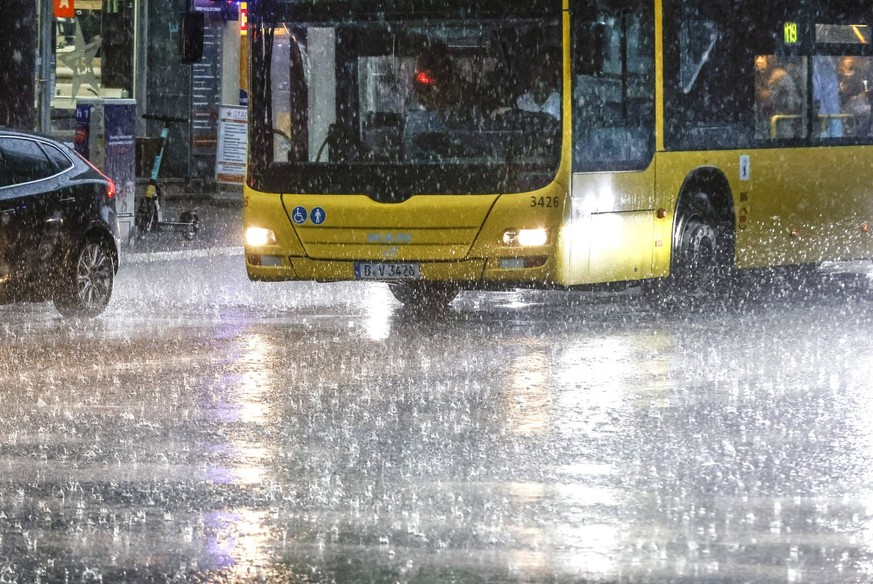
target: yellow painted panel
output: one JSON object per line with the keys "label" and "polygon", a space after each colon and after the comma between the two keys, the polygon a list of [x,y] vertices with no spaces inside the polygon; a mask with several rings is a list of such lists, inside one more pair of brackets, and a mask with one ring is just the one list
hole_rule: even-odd
{"label": "yellow painted panel", "polygon": [[572,192],[575,206],[583,213],[605,213],[635,211],[654,208],[653,196],[655,179],[654,165],[642,172],[586,173],[573,175]]}
{"label": "yellow painted panel", "polygon": [[297,227],[297,231],[302,240],[306,242],[308,248],[320,245],[334,245],[339,243],[350,247],[372,245],[376,243],[415,246],[429,246],[451,244],[460,242],[467,249],[480,230],[480,226],[459,228],[446,227],[440,228],[426,228],[422,229],[411,227],[402,228],[396,227],[384,228],[316,227]]}
{"label": "yellow painted panel", "polygon": [[[698,153],[661,153],[657,160],[658,172],[657,203],[673,211],[684,181],[696,169],[707,166],[719,169],[728,180],[733,198],[737,231],[736,266],[744,268],[813,263],[824,261],[869,258],[873,252],[873,153],[861,147],[818,147],[820,148],[768,149]],[[745,173],[741,172],[741,159],[747,159]]]}
{"label": "yellow painted panel", "polygon": [[285,281],[299,279],[290,265],[276,266],[252,266],[247,260],[246,265],[248,277],[254,281]]}
{"label": "yellow painted panel", "polygon": [[[439,245],[435,244],[375,245],[364,245],[341,243],[308,243],[306,247],[307,256],[313,259],[390,261],[436,261],[457,260],[466,259],[470,244],[456,245],[445,244]],[[413,231],[412,234],[414,238],[418,234]]]}
{"label": "yellow painted panel", "polygon": [[653,213],[649,210],[632,212],[593,214],[590,218],[590,242],[589,278],[591,282],[603,282],[633,280],[647,278],[651,276],[653,229]]}
{"label": "yellow painted panel", "polygon": [[[354,280],[354,262],[346,261],[321,261],[304,258],[293,258],[292,261],[296,278],[304,280],[331,281]],[[478,281],[484,268],[484,260],[472,260],[470,261],[422,263],[421,268],[422,277],[427,280]]]}
{"label": "yellow painted panel", "polygon": [[[474,246],[469,255],[476,257],[492,257],[497,256],[514,257],[523,251],[508,249],[503,243],[503,235],[508,230],[535,229],[544,228],[550,231],[550,241],[544,248],[550,248],[555,245],[557,232],[563,218],[567,195],[567,189],[559,182],[554,182],[540,190],[525,194],[502,195],[495,203],[484,224]],[[544,249],[531,249],[522,252],[531,255],[544,255]]]}
{"label": "yellow painted panel", "polygon": [[310,209],[319,206],[328,214],[323,227],[366,228],[391,229],[409,227],[423,229],[480,227],[498,195],[417,195],[401,203],[379,203],[364,195],[283,195],[282,199],[289,214],[297,205]]}
{"label": "yellow painted panel", "polygon": [[257,253],[282,256],[297,255],[303,255],[303,248],[288,219],[281,201],[281,195],[255,191],[246,186],[244,190],[244,198],[243,219],[244,227],[259,227],[271,229],[276,235],[276,244],[255,248],[246,248],[246,253]]}
{"label": "yellow painted panel", "polygon": [[[653,269],[653,250],[657,246],[653,222],[655,214],[654,204],[655,168],[652,164],[648,170],[636,172],[574,174],[572,180],[572,196],[568,222],[563,231],[562,242],[565,248],[566,267],[563,271],[562,281],[571,284],[597,283],[617,279],[638,279],[658,275]],[[629,238],[621,245],[615,240],[617,235]],[[664,243],[662,235],[660,245],[669,245],[669,239]]]}
{"label": "yellow painted panel", "polygon": [[457,260],[466,257],[488,213],[497,197],[493,195],[469,195],[465,196],[419,195],[401,203],[390,204],[377,202],[365,196],[355,195],[287,195],[283,196],[288,223],[296,207],[302,207],[311,213],[314,208],[321,208],[327,217],[321,225],[315,225],[308,219],[294,228],[308,256],[317,259],[350,260],[354,259],[383,260]]}
{"label": "yellow painted panel", "polygon": [[511,269],[501,268],[500,261],[507,258],[494,258],[488,259],[482,280],[489,282],[510,285],[514,284],[525,285],[533,283],[546,284],[565,285],[557,277],[558,272],[555,268],[555,260],[552,256],[542,267],[528,268],[517,268]]}
{"label": "yellow painted panel", "polygon": [[873,241],[863,227],[873,222],[873,155],[867,147],[831,147],[827,148],[759,151],[751,155],[751,187],[745,211],[752,237],[743,251],[744,261],[752,265],[803,263],[870,257]]}

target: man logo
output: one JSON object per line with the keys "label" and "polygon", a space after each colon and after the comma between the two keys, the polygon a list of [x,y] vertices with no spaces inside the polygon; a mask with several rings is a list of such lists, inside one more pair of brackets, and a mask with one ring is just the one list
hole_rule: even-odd
{"label": "man logo", "polygon": [[369,244],[385,244],[389,245],[400,244],[409,244],[412,240],[412,234],[408,232],[374,232],[372,233],[368,233],[367,240]]}

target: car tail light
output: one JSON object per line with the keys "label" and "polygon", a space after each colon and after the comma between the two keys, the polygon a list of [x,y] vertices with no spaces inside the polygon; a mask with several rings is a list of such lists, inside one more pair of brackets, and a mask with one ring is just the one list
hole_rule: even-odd
{"label": "car tail light", "polygon": [[104,179],[108,182],[106,193],[107,199],[111,200],[116,197],[116,187],[114,181],[99,169],[89,160],[80,154],[79,153],[79,157],[87,164]]}
{"label": "car tail light", "polygon": [[107,177],[108,184],[107,188],[106,197],[110,200],[116,198],[116,188],[115,184],[113,180]]}

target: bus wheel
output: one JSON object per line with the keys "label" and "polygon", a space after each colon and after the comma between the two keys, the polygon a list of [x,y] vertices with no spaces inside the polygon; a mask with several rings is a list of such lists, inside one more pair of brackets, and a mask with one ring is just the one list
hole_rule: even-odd
{"label": "bus wheel", "polygon": [[407,307],[422,310],[433,310],[445,308],[456,297],[460,290],[459,286],[451,283],[414,281],[416,282],[405,282],[389,283],[389,289],[397,300]]}
{"label": "bus wheel", "polygon": [[698,306],[711,303],[727,290],[727,284],[730,260],[728,234],[725,230],[720,228],[717,216],[706,195],[700,194],[688,200],[681,212],[674,241],[673,257],[668,293],[678,302],[691,302]]}

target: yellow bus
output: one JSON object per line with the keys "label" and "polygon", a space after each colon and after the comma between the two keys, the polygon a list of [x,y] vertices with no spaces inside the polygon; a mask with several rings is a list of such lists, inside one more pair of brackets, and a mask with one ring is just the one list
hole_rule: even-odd
{"label": "yellow bus", "polygon": [[684,297],[708,298],[733,270],[873,258],[873,140],[870,93],[873,88],[872,0],[406,0],[258,0],[249,3],[249,155],[244,201],[246,267],[251,280],[384,280],[403,304],[445,305],[461,290],[524,287],[569,287],[618,282],[656,283],[651,288]]}

